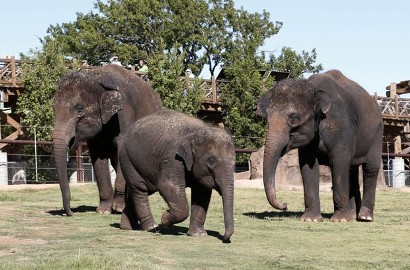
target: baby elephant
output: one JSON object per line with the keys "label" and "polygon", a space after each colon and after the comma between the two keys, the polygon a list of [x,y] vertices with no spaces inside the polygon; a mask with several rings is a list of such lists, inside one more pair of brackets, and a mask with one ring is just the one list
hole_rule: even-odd
{"label": "baby elephant", "polygon": [[185,220],[189,214],[188,204],[185,191],[185,187],[191,187],[191,214],[188,235],[193,236],[207,236],[204,225],[213,188],[222,196],[225,227],[224,242],[229,242],[234,229],[233,220],[234,177],[235,152],[233,141],[230,135],[221,128],[209,126],[197,118],[181,113],[169,110],[163,110],[141,119],[135,122],[124,136],[124,140],[120,154],[120,160],[121,168],[127,183],[128,196],[125,208],[122,214],[120,227],[127,230],[141,228],[147,231],[156,231],[159,226],[155,221],[149,206],[148,196],[158,190],[170,208],[162,214],[161,221],[162,225],[167,227]]}

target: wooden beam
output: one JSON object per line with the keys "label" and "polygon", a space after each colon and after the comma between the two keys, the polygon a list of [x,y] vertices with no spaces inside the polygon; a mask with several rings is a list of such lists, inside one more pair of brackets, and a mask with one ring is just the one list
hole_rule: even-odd
{"label": "wooden beam", "polygon": [[21,130],[22,126],[18,122],[8,115],[2,111],[0,109],[0,117],[1,119],[5,119],[7,123],[14,127],[16,129],[20,131],[21,133]]}
{"label": "wooden beam", "polygon": [[[21,130],[16,130],[16,131],[6,137],[5,140],[16,140],[21,134]],[[0,149],[2,149],[9,144],[5,143],[1,143],[0,145]]]}

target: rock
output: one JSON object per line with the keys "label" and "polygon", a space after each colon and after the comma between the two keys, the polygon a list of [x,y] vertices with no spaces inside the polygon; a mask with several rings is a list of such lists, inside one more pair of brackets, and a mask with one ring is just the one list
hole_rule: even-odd
{"label": "rock", "polygon": [[[298,160],[298,153],[297,148],[289,152],[280,159],[277,167],[275,176],[276,178],[276,185],[279,187],[288,187],[286,186],[303,187],[302,180]],[[250,176],[250,180],[263,178],[263,158],[264,146],[257,151],[251,154],[250,159],[250,170],[249,174]],[[331,180],[332,181],[330,168],[327,166],[319,165],[320,179],[320,184],[331,184]],[[379,174],[378,183],[378,187],[385,187],[386,185],[384,180],[383,167],[382,165]],[[362,171],[360,167],[359,172],[359,182],[362,187]]]}

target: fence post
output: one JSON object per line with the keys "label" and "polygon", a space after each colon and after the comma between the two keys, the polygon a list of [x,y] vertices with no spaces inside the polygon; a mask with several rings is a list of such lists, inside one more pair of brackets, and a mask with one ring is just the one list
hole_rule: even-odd
{"label": "fence post", "polygon": [[35,159],[35,181],[37,184],[38,180],[38,167],[37,150],[37,146],[36,131],[36,127],[34,127],[34,143]]}
{"label": "fence post", "polygon": [[76,151],[76,155],[77,173],[77,183],[83,182],[84,180],[83,173],[83,169],[82,152],[82,144],[80,143]]}

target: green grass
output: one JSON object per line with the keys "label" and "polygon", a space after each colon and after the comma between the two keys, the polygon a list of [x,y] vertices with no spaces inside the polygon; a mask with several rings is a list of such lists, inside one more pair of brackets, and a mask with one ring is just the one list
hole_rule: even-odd
{"label": "green grass", "polygon": [[[95,213],[98,198],[97,189],[93,183],[72,188],[72,204],[75,214],[71,217],[62,216],[60,191],[57,187],[40,190],[0,191],[0,269],[183,269],[410,269],[410,193],[392,190],[378,190],[375,213],[375,221],[371,223],[331,223],[328,219],[333,211],[331,192],[321,192],[322,210],[326,220],[321,223],[307,223],[299,221],[303,206],[303,191],[279,191],[278,195],[281,200],[287,202],[290,212],[284,213],[273,210],[269,205],[262,189],[235,189],[235,231],[231,239],[232,244],[223,244],[220,239],[224,229],[221,197],[214,193],[206,222],[209,237],[195,238],[186,236],[188,221],[178,224],[172,228],[155,234],[141,231],[124,231],[119,229],[120,215],[99,215]],[[161,197],[155,193],[150,199],[153,212],[158,222],[166,206]]]}

